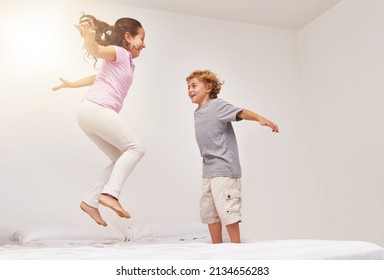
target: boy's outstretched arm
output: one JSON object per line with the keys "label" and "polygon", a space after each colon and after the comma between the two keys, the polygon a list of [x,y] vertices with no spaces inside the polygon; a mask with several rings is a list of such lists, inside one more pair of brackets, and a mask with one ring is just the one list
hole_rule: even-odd
{"label": "boy's outstretched arm", "polygon": [[93,84],[95,80],[96,75],[91,75],[93,76],[88,76],[79,80],[75,81],[76,82],[71,82],[60,77],[59,79],[60,79],[62,83],[56,86],[52,87],[52,91],[56,91],[62,88],[76,88],[80,87],[89,86]]}
{"label": "boy's outstretched arm", "polygon": [[276,124],[269,120],[257,114],[256,113],[246,109],[243,109],[243,110],[236,114],[239,119],[246,120],[250,120],[257,121],[263,126],[267,126],[271,128],[273,133],[274,132],[279,133],[278,127]]}

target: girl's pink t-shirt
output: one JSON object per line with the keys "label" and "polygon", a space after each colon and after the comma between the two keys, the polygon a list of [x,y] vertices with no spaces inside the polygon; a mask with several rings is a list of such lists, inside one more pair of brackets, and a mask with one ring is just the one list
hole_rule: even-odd
{"label": "girl's pink t-shirt", "polygon": [[116,51],[116,60],[112,62],[110,61],[103,61],[100,72],[96,76],[94,83],[89,89],[84,98],[91,101],[119,112],[123,106],[123,102],[133,81],[133,75],[135,67],[133,63],[131,53],[122,47],[117,46],[113,46]]}

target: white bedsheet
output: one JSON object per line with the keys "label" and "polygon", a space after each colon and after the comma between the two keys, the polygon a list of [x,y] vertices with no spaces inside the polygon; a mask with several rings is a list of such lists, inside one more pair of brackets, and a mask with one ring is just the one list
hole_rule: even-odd
{"label": "white bedsheet", "polygon": [[0,259],[5,260],[80,260],[84,259],[89,260],[115,260],[120,259],[149,260],[205,260],[209,259],[224,260],[331,260],[339,259],[344,260],[384,260],[384,248],[372,243],[360,241],[312,240],[283,240],[259,241],[251,240],[241,244],[233,244],[229,243],[217,244],[211,244],[204,241],[186,242],[176,241],[172,242],[168,241],[163,243],[146,243],[124,242],[113,244],[94,244],[90,246],[57,246],[29,247],[18,245],[7,245],[0,247]]}

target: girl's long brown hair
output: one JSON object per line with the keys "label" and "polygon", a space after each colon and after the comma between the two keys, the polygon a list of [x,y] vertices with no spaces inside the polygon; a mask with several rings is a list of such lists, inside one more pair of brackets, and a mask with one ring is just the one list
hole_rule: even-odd
{"label": "girl's long brown hair", "polygon": [[[140,22],[135,19],[131,18],[121,18],[116,21],[112,26],[105,22],[98,19],[92,15],[83,13],[79,20],[79,23],[93,21],[95,28],[96,35],[95,40],[98,44],[103,46],[114,45],[122,47],[129,51],[130,45],[125,39],[125,33],[128,32],[134,37],[138,34],[139,30],[142,26]],[[95,65],[97,62],[97,58],[95,56]],[[87,54],[88,58],[91,55]]]}

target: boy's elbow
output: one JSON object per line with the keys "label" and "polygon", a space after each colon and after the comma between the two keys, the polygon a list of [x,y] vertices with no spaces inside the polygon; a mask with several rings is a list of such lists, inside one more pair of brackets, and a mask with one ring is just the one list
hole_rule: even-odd
{"label": "boy's elbow", "polygon": [[239,120],[243,120],[245,118],[244,114],[244,110],[239,111],[236,115],[236,119]]}

